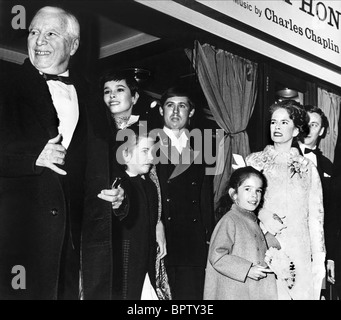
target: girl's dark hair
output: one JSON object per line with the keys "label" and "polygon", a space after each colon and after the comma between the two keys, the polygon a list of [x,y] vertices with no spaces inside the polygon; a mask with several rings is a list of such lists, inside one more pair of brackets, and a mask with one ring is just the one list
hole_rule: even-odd
{"label": "girl's dark hair", "polygon": [[[263,195],[267,186],[267,182],[266,178],[263,173],[259,171],[251,166],[245,166],[247,167],[242,167],[235,170],[231,175],[228,183],[220,200],[219,201],[218,206],[216,212],[216,222],[229,210],[233,203],[233,201],[230,196],[228,192],[230,188],[237,190],[239,186],[241,186],[246,179],[253,175],[258,177],[262,181],[263,189]],[[258,208],[262,207],[263,200],[263,196],[262,199]]]}
{"label": "girl's dark hair", "polygon": [[285,101],[277,102],[275,103],[270,106],[269,111],[271,115],[278,109],[281,108],[285,109],[288,113],[289,114],[289,118],[292,119],[295,127],[298,128],[299,132],[296,138],[301,141],[308,135],[310,130],[309,127],[309,117],[306,111],[302,105],[296,101],[294,100],[283,100]]}
{"label": "girl's dark hair", "polygon": [[104,84],[109,81],[118,81],[125,80],[127,85],[131,92],[132,97],[133,96],[137,93],[139,92],[139,87],[138,83],[134,77],[131,73],[125,70],[117,70],[115,71],[111,71],[103,75],[100,79],[100,89],[103,90]]}
{"label": "girl's dark hair", "polygon": [[262,182],[263,188],[263,192],[266,187],[266,183],[267,183],[266,179],[263,173],[256,169],[251,166],[245,166],[247,167],[242,167],[235,170],[231,175],[228,185],[228,191],[231,187],[232,188],[236,190],[239,186],[243,184],[245,180],[249,178],[252,174],[258,177]]}

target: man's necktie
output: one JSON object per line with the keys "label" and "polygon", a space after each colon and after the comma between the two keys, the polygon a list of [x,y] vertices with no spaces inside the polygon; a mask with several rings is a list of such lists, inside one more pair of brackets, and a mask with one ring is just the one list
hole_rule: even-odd
{"label": "man's necktie", "polygon": [[73,83],[70,77],[56,75],[50,74],[45,74],[44,72],[43,76],[46,81],[51,80],[56,81],[60,81],[68,85],[73,84]]}
{"label": "man's necktie", "polygon": [[307,153],[314,152],[312,153],[317,154],[317,148],[315,149],[305,148],[304,153],[305,154],[309,154]]}

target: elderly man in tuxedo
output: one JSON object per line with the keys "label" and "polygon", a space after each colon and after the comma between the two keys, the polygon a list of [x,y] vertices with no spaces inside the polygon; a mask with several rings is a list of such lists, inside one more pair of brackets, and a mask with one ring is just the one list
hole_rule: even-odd
{"label": "elderly man in tuxedo", "polygon": [[[18,69],[16,74],[8,79],[8,86],[1,96],[0,127],[0,299],[79,299],[80,269],[84,298],[110,299],[112,278],[110,231],[111,221],[111,203],[100,200],[97,195],[103,189],[102,197],[115,201],[114,208],[122,202],[122,190],[109,190],[109,138],[108,120],[103,110],[98,108],[99,103],[93,103],[87,83],[68,66],[79,46],[80,28],[76,17],[63,9],[55,7],[43,7],[35,15],[30,25],[27,43],[29,58]],[[82,250],[82,264],[79,258]]]}
{"label": "elderly man in tuxedo", "polygon": [[212,181],[210,176],[206,175],[203,153],[199,150],[193,149],[190,143],[188,129],[190,120],[193,116],[195,111],[194,105],[188,93],[181,88],[174,87],[169,89],[162,95],[159,110],[163,120],[164,126],[160,133],[161,138],[160,159],[166,159],[166,161],[160,161],[156,166],[161,188],[162,199],[163,217],[167,242],[167,249],[166,264],[173,300],[192,300],[203,299],[203,289],[208,245],[213,225]]}

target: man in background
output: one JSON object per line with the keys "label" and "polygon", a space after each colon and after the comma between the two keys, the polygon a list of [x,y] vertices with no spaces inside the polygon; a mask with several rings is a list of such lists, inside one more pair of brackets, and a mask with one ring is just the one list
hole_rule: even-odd
{"label": "man in background", "polygon": [[[312,161],[316,166],[321,180],[323,192],[323,201],[325,216],[324,214],[325,219],[324,228],[325,236],[326,240],[331,230],[328,222],[331,213],[329,209],[330,201],[331,180],[333,163],[325,156],[319,148],[319,143],[326,135],[329,125],[328,119],[327,118],[322,110],[316,106],[309,105],[305,105],[304,108],[307,112],[309,117],[309,123],[310,131],[308,136],[303,141],[299,141],[297,146],[301,154]],[[323,286],[322,295],[329,297],[329,286],[326,282]],[[327,245],[327,271],[331,262],[328,260],[329,252]]]}
{"label": "man in background", "polygon": [[[188,134],[189,123],[195,112],[195,108],[192,100],[188,93],[182,88],[173,87],[168,89],[161,97],[159,110],[162,117],[164,126],[161,132],[160,150],[168,163],[159,162],[156,166],[161,188],[163,215],[167,245],[166,266],[173,300],[203,300],[203,292],[208,245],[213,225],[213,193],[211,177],[206,175],[203,153],[191,146]],[[201,162],[197,161],[196,157],[201,157]]]}

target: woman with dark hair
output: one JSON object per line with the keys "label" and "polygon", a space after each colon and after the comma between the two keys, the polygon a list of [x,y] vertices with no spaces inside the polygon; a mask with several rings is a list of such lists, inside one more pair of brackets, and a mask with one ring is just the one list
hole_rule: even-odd
{"label": "woman with dark hair", "polygon": [[306,136],[309,132],[308,123],[309,119],[303,107],[295,101],[289,100],[273,104],[270,108],[271,117],[270,132],[273,145],[268,145],[263,151],[250,154],[246,159],[246,163],[263,172],[267,179],[268,185],[264,198],[263,208],[259,212],[259,217],[263,231],[273,235],[281,248],[294,264],[296,275],[294,286],[286,289],[282,282],[277,281],[278,299],[309,300],[319,300],[322,282],[325,272],[324,262],[325,258],[325,249],[323,225],[324,219],[324,213],[321,182],[316,166],[308,159],[300,155],[297,149],[291,147],[294,139]]}
{"label": "woman with dark hair", "polygon": [[131,126],[139,121],[139,116],[132,114],[134,105],[136,104],[139,98],[139,87],[137,81],[127,71],[121,70],[109,73],[103,76],[100,81],[103,92],[103,99],[118,130]]}
{"label": "woman with dark hair", "polygon": [[[146,121],[141,121],[139,116],[133,114],[133,108],[139,98],[139,87],[137,82],[131,74],[124,70],[118,70],[106,74],[101,78],[100,82],[103,92],[103,101],[112,120],[112,132],[115,136],[114,143],[112,147],[115,157],[112,161],[112,180],[120,178],[122,187],[126,193],[126,199],[121,207],[113,212],[117,217],[113,222],[113,237],[114,271],[117,276],[114,280],[113,286],[114,296],[118,299],[138,299],[139,289],[138,284],[132,284],[133,279],[128,279],[128,269],[133,269],[132,264],[138,263],[143,264],[143,250],[140,251],[140,256],[132,258],[133,253],[129,252],[129,246],[126,245],[126,238],[132,237],[133,231],[127,231],[127,224],[138,224],[136,214],[131,213],[142,209],[137,200],[136,195],[127,178],[125,163],[122,159],[121,147],[129,145],[132,136],[137,137],[145,135],[148,136],[148,130]],[[156,224],[155,229],[152,234],[155,235],[155,247],[152,243],[151,250],[155,250],[155,279],[150,279],[155,286],[158,299],[163,300],[167,300],[171,298],[170,290],[168,284],[168,278],[165,270],[164,259],[167,253],[165,236],[163,223],[161,219],[161,194],[159,181],[156,172],[155,166],[152,165],[148,175],[155,186],[157,193],[157,209],[155,214]],[[133,267],[138,269],[141,265]],[[132,245],[132,249],[137,247]],[[140,232],[144,232],[141,228]]]}

